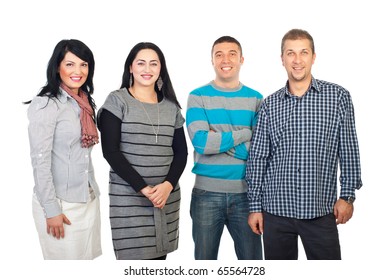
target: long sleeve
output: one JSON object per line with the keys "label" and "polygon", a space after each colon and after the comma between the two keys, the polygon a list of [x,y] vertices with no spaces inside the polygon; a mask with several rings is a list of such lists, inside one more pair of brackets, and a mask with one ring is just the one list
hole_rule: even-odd
{"label": "long sleeve", "polygon": [[165,179],[170,182],[174,188],[177,184],[184,170],[187,162],[188,150],[183,127],[175,129],[173,140],[172,147],[174,154],[173,160],[170,167],[169,171]]}
{"label": "long sleeve", "polygon": [[104,157],[110,165],[113,170],[124,180],[129,184],[137,191],[139,191],[143,188],[147,186],[146,182],[144,180],[136,170],[132,166],[124,156],[120,150],[121,128],[121,120],[110,112],[103,109],[99,117],[99,127],[101,134],[101,143]]}
{"label": "long sleeve", "polygon": [[252,133],[249,128],[245,128],[226,131],[221,130],[213,124],[220,123],[220,120],[210,119],[208,118],[222,118],[226,116],[226,110],[206,110],[203,104],[201,104],[201,97],[191,94],[188,99],[188,109],[186,114],[188,133],[196,152],[200,154],[217,154],[226,152],[238,145],[251,140]]}
{"label": "long sleeve", "polygon": [[262,103],[259,113],[258,120],[258,124],[255,128],[247,162],[246,169],[246,176],[245,178],[248,185],[248,190],[249,206],[250,212],[262,212],[262,183],[264,179],[267,166],[270,154],[270,147],[271,143],[267,132],[268,130],[268,119],[266,111],[266,103]]}
{"label": "long sleeve", "polygon": [[42,207],[43,207],[48,218],[56,216],[61,213],[61,209],[56,198],[56,194],[52,171],[52,153],[58,110],[54,102],[46,97],[35,97],[29,107],[28,112],[29,124],[28,128],[29,136],[31,161],[33,170],[35,185],[35,192]]}
{"label": "long sleeve", "polygon": [[358,142],[355,125],[354,108],[351,100],[351,96],[346,92],[345,92],[340,102],[341,119],[340,122],[339,153],[340,173],[340,196],[347,197],[351,196],[355,198],[355,190],[362,187],[361,172],[359,151]]}

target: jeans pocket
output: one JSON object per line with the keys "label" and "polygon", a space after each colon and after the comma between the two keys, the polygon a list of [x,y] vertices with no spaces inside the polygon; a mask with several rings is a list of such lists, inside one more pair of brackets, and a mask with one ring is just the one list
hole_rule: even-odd
{"label": "jeans pocket", "polygon": [[192,191],[192,196],[195,195],[199,196],[204,195],[208,192],[205,190],[200,189],[196,188],[193,188]]}

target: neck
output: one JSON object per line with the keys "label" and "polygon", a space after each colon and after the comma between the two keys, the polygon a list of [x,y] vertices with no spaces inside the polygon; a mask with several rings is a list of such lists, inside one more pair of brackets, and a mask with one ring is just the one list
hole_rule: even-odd
{"label": "neck", "polygon": [[142,102],[149,103],[158,103],[157,93],[155,91],[153,87],[143,87],[141,88],[133,86],[129,88],[130,93],[132,94],[134,98]]}
{"label": "neck", "polygon": [[288,86],[289,92],[296,96],[300,96],[299,97],[304,95],[308,89],[311,83],[311,80],[297,81],[292,81],[292,83],[289,79]]}
{"label": "neck", "polygon": [[223,88],[231,89],[236,88],[238,87],[240,83],[239,80],[234,80],[236,79],[229,81],[231,80],[225,80],[215,79],[214,82],[216,86]]}

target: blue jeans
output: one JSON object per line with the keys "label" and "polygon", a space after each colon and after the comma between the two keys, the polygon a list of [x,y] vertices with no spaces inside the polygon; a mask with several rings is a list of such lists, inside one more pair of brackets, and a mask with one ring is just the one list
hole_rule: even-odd
{"label": "blue jeans", "polygon": [[192,197],[190,211],[192,222],[192,234],[195,246],[195,260],[216,260],[218,255],[219,245],[225,224],[233,240],[236,254],[239,260],[263,260],[262,249],[261,236],[253,233],[248,224],[248,218],[249,210],[247,193],[223,193],[211,192],[194,188],[192,191]]}

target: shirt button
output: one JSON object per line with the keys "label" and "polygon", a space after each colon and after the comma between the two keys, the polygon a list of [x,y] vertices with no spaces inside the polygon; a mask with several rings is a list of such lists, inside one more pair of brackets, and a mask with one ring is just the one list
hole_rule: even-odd
{"label": "shirt button", "polygon": [[88,158],[90,156],[86,155],[85,154],[85,158]]}
{"label": "shirt button", "polygon": [[85,170],[85,173],[88,173],[88,170]]}

